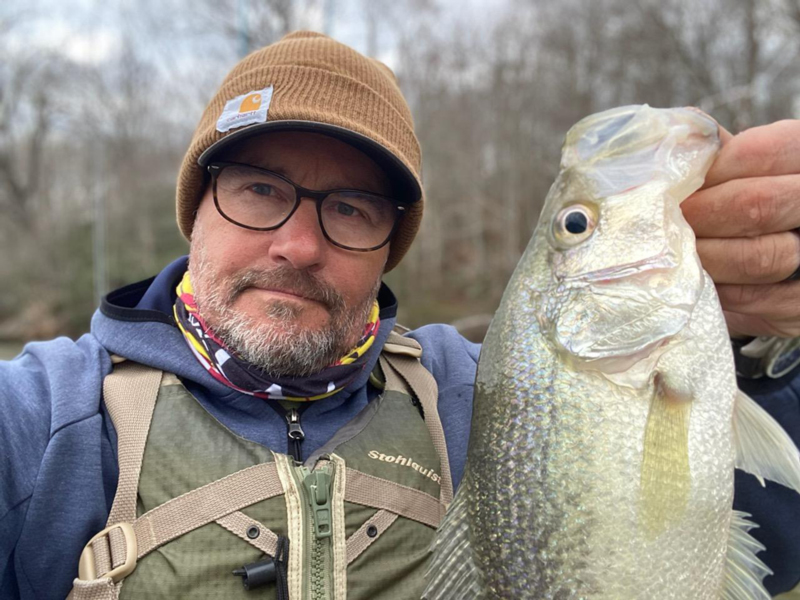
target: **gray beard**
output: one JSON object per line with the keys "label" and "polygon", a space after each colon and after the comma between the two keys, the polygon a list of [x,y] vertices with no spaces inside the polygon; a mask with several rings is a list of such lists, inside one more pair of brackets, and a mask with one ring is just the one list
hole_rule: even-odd
{"label": "gray beard", "polygon": [[[191,247],[190,260],[191,279],[199,312],[212,331],[240,358],[269,375],[276,376],[306,377],[319,372],[339,360],[355,347],[366,325],[380,286],[380,279],[365,300],[355,307],[348,307],[340,294],[328,284],[318,281],[312,274],[287,267],[278,267],[268,270],[247,269],[226,280],[217,275],[210,263],[195,230]],[[296,291],[327,306],[330,317],[330,324],[321,331],[302,329],[298,320],[303,310],[290,302],[273,301],[265,311],[266,323],[233,309],[232,303],[244,290],[255,285],[266,287],[280,282],[282,288]]]}

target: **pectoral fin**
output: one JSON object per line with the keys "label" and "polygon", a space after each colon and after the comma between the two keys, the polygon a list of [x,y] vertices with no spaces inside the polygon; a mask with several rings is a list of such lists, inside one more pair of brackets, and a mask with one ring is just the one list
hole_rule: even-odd
{"label": "pectoral fin", "polygon": [[736,467],[754,475],[764,486],[764,480],[768,479],[793,489],[800,494],[800,453],[792,440],[779,424],[762,408],[743,392],[738,391],[735,403],[733,424],[736,453]]}
{"label": "pectoral fin", "polygon": [[691,402],[664,384],[663,378],[657,377],[655,393],[652,399],[645,432],[641,473],[641,493],[640,522],[649,539],[653,539],[664,532],[671,524],[681,519],[687,507],[691,484],[688,445],[688,437]]}

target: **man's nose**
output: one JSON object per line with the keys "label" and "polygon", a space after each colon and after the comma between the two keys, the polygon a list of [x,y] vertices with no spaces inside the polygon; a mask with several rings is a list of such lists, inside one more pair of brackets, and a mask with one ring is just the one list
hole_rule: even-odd
{"label": "man's nose", "polygon": [[287,222],[271,234],[272,239],[268,255],[277,262],[287,263],[298,270],[313,268],[321,263],[324,251],[328,243],[321,229],[314,201],[303,199],[295,212]]}

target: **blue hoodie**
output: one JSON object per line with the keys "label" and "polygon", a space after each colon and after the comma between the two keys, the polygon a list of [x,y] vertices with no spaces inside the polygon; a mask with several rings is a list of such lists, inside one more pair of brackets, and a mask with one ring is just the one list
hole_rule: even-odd
{"label": "blue hoodie", "polygon": [[[114,497],[118,475],[115,432],[101,398],[102,379],[111,371],[110,352],[175,374],[212,415],[237,434],[279,452],[288,453],[287,432],[283,409],[278,405],[236,392],[214,380],[196,360],[173,321],[174,290],[186,268],[186,257],[169,265],[155,278],[120,289],[109,295],[93,318],[90,333],[75,341],[64,338],[29,345],[14,361],[0,362],[0,541],[0,599],[62,599],[69,593],[83,546],[94,534],[103,529]],[[422,362],[439,384],[439,406],[455,486],[463,474],[470,423],[473,389],[479,346],[468,342],[451,327],[433,324],[408,333],[423,346]],[[800,578],[800,539],[796,517],[800,512],[800,497],[794,492],[769,482],[763,490],[751,476],[737,473],[735,507],[751,513],[761,528],[754,533],[769,549],[761,556],[776,573],[765,582],[772,593],[793,588]],[[396,319],[396,299],[385,285],[379,295],[381,327],[362,375],[336,395],[309,404],[302,414],[302,424],[306,437],[301,447],[304,459],[324,443],[379,393],[368,382],[369,373]],[[777,418],[798,443],[800,437],[799,377],[789,380],[739,383]]]}

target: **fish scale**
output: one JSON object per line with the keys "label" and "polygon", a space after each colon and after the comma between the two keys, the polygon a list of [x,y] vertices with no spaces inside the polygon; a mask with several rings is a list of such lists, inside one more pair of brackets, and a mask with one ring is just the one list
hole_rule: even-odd
{"label": "fish scale", "polygon": [[767,569],[754,555],[761,547],[746,534],[752,524],[732,510],[734,466],[745,466],[757,476],[771,477],[800,491],[800,456],[784,431],[738,389],[728,333],[713,283],[700,265],[693,232],[680,213],[679,203],[699,187],[720,145],[716,124],[698,111],[637,106],[616,109],[585,118],[568,132],[560,172],[545,201],[538,226],[507,287],[483,344],[476,381],[471,435],[464,479],[439,531],[424,598],[581,599],[743,600],[769,597],[760,582]]}

